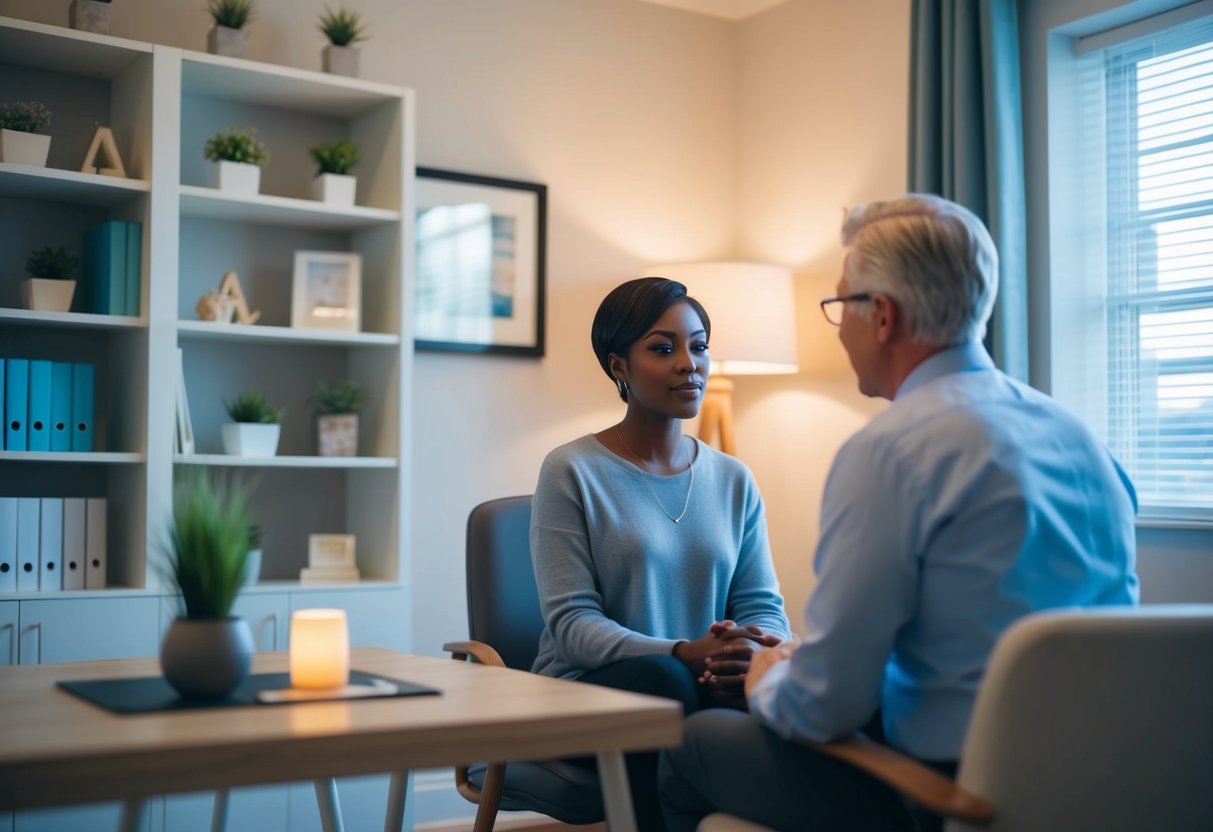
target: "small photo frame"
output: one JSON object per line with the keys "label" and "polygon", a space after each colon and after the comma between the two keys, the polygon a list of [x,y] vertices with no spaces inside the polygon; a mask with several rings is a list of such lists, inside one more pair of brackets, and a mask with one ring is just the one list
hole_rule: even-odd
{"label": "small photo frame", "polygon": [[356,332],[360,332],[361,284],[361,257],[357,253],[300,250],[295,252],[293,277],[291,327]]}
{"label": "small photo frame", "polygon": [[420,167],[416,171],[416,267],[415,345],[418,349],[534,356],[544,355],[547,185]]}
{"label": "small photo frame", "polygon": [[308,559],[309,567],[315,569],[347,569],[356,567],[356,536],[351,534],[308,534]]}

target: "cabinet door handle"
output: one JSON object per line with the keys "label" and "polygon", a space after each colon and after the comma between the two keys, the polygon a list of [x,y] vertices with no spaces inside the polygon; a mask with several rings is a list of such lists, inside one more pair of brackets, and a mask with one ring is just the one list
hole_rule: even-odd
{"label": "cabinet door handle", "polygon": [[41,622],[33,622],[26,630],[36,632],[36,649],[35,653],[36,659],[35,664],[43,664],[42,626]]}
{"label": "cabinet door handle", "polygon": [[269,650],[275,652],[278,648],[278,617],[277,613],[271,613],[270,618],[273,628],[273,640],[270,645]]}
{"label": "cabinet door handle", "polygon": [[9,638],[9,642],[8,665],[15,665],[18,663],[17,650],[17,629],[15,624],[7,624],[3,626],[8,630]]}

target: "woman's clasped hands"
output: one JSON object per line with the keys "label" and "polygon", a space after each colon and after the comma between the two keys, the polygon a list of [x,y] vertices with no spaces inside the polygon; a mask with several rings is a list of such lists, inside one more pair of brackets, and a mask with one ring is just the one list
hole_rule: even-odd
{"label": "woman's clasped hands", "polygon": [[707,634],[692,641],[680,642],[674,649],[674,656],[688,666],[701,684],[707,688],[706,695],[711,703],[720,706],[745,709],[744,685],[751,659],[758,648],[776,646],[782,642],[778,636],[764,632],[758,625],[741,626],[731,620],[713,622]]}

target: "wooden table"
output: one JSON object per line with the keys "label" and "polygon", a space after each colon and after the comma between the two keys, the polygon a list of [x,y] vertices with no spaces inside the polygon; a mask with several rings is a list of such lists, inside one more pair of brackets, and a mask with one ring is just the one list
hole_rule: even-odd
{"label": "wooden table", "polygon": [[[113,714],[56,687],[56,681],[159,675],[157,658],[0,668],[0,811],[109,800],[125,800],[124,824],[137,825],[142,801],[152,795],[242,786],[394,772],[386,829],[402,827],[407,771],[479,761],[525,760],[597,754],[609,828],[629,832],[635,829],[622,752],[675,745],[681,740],[681,708],[673,701],[558,680],[518,671],[410,655],[377,648],[354,648],[352,668],[440,689],[442,695],[124,715]],[[285,672],[289,668],[285,652],[255,655],[253,672]]]}

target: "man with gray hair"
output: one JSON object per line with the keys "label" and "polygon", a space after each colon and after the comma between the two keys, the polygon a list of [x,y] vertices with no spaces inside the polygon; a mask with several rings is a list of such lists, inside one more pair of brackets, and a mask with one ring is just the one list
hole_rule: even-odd
{"label": "man with gray hair", "polygon": [[843,221],[842,238],[849,250],[836,294],[820,302],[824,315],[836,327],[864,395],[888,398],[892,404],[841,447],[825,485],[815,567],[819,581],[807,606],[802,644],[765,649],[753,657],[745,685],[750,712],[707,710],[687,720],[683,747],[663,753],[660,775],[663,807],[670,830],[691,830],[709,811],[725,811],[780,830],[938,829],[939,818],[922,816],[879,780],[793,740],[832,741],[860,732],[948,773],[954,773],[980,681],[996,639],[1017,619],[1031,612],[1060,607],[1136,603],[1134,490],[1124,471],[1082,423],[1048,397],[996,370],[981,343],[997,289],[998,257],[988,231],[970,210],[940,197],[913,194],[852,209]]}

